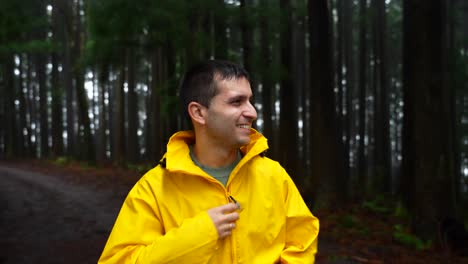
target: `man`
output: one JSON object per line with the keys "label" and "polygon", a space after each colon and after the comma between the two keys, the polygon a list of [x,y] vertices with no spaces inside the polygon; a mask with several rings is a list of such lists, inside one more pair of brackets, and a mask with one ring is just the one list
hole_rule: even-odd
{"label": "man", "polygon": [[144,175],[129,193],[123,205],[100,259],[98,263],[247,263],[251,264],[294,263],[314,263],[319,225],[318,219],[311,214],[290,177],[280,165],[263,154],[268,148],[266,139],[251,127],[258,115],[251,102],[252,94],[247,72],[237,65],[229,62],[210,60],[195,66],[187,72],[181,84],[180,95],[182,105],[193,126],[193,131],[178,132],[170,138],[165,155],[159,165]]}

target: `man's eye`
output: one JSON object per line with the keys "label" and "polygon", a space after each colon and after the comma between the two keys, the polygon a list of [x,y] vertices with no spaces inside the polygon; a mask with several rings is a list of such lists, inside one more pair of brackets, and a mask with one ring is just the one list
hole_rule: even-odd
{"label": "man's eye", "polygon": [[235,100],[230,103],[233,105],[240,105],[241,103],[241,101],[239,100]]}

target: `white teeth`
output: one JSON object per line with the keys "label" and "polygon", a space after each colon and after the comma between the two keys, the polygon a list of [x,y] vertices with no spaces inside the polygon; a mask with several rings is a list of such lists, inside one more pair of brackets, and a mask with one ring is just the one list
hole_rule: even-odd
{"label": "white teeth", "polygon": [[247,129],[251,127],[248,125],[238,125],[238,127],[243,128],[247,128]]}

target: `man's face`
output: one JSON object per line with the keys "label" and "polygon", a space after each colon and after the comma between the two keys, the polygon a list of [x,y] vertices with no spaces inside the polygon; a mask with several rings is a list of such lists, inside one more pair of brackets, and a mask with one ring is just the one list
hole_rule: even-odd
{"label": "man's face", "polygon": [[247,79],[243,78],[231,79],[217,81],[218,94],[212,98],[209,106],[206,110],[206,126],[207,136],[218,144],[235,148],[248,144],[250,141],[250,129],[254,120],[257,118],[257,113],[250,101],[252,98],[252,93],[250,85]]}

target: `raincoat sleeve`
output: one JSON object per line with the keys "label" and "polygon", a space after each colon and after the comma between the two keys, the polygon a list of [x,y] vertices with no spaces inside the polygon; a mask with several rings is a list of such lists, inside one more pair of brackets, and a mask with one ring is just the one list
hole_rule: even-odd
{"label": "raincoat sleeve", "polygon": [[207,212],[200,213],[192,218],[185,219],[179,227],[168,230],[164,230],[161,218],[159,215],[154,195],[148,183],[142,180],[131,190],[124,203],[118,216],[98,263],[104,264],[119,263],[206,263],[215,251],[218,239],[218,233]]}
{"label": "raincoat sleeve", "polygon": [[315,262],[315,255],[317,252],[317,246],[319,227],[319,220],[312,214],[303,200],[297,188],[292,180],[284,171],[285,177],[284,187],[285,191],[286,221],[286,244],[280,258],[282,263],[295,263],[293,264],[305,263],[310,264]]}

